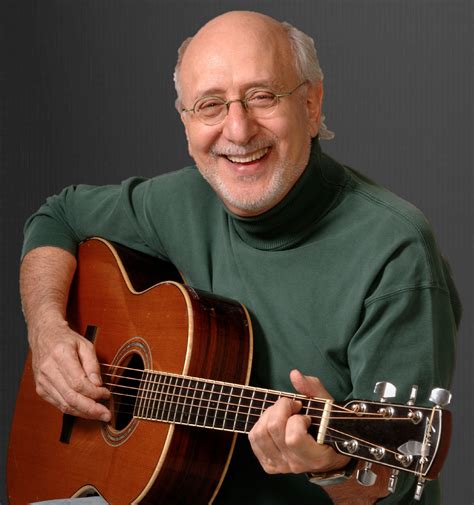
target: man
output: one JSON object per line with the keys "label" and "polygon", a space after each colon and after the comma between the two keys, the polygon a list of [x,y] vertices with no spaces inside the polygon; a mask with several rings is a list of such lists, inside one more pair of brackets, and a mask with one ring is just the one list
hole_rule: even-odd
{"label": "man", "polygon": [[[99,368],[92,345],[69,329],[64,317],[68,290],[76,265],[74,254],[78,241],[96,234],[173,262],[192,286],[239,300],[249,308],[254,325],[255,354],[252,384],[282,390],[296,389],[300,394],[338,399],[370,398],[375,381],[386,380],[397,384],[401,401],[406,400],[412,384],[420,386],[419,400],[425,402],[432,387],[448,387],[453,367],[455,331],[459,315],[459,302],[447,268],[419,211],[321,152],[318,139],[331,137],[322,120],[322,75],[311,40],[293,28],[257,13],[230,12],[210,21],[182,47],[176,71],[177,102],[186,133],[190,154],[198,166],[150,180],[130,179],[120,186],[67,188],[38,211],[27,224],[21,278],[21,287],[38,393],[62,411],[87,418],[108,421],[111,413],[100,401],[108,399],[108,392],[101,384]],[[327,494],[337,503],[370,503],[387,493],[384,470],[373,489],[362,487],[353,479],[331,483],[331,476],[351,468],[351,461],[308,435],[309,417],[299,414],[300,404],[283,398],[263,414],[249,435],[250,444],[241,436],[229,471],[215,503],[331,503]],[[412,500],[414,480],[402,474],[396,493],[382,503],[408,503]],[[439,502],[437,483],[427,484],[424,496],[425,503]],[[329,486],[319,486],[308,482],[305,473],[327,474]]]}

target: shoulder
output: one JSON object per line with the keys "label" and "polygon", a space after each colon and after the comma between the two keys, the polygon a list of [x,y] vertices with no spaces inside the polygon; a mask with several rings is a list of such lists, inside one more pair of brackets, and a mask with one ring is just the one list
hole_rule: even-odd
{"label": "shoulder", "polygon": [[348,176],[348,182],[345,187],[347,194],[351,196],[360,208],[370,216],[372,213],[378,221],[386,223],[390,222],[394,232],[399,231],[408,234],[414,234],[420,238],[425,235],[432,235],[431,226],[421,210],[414,205],[373,181],[350,167],[344,167]]}
{"label": "shoulder", "polygon": [[414,286],[445,286],[445,261],[440,252],[431,225],[421,211],[414,205],[349,167],[344,167],[347,177],[342,191],[343,195],[339,207],[346,222],[357,236],[357,240],[366,244],[362,249],[373,262],[380,262],[379,266],[393,270],[395,275],[392,281],[397,284],[396,277],[403,278],[403,273],[409,273]]}
{"label": "shoulder", "polygon": [[178,170],[158,175],[149,179],[137,178],[135,177],[123,182],[132,190],[135,198],[142,201],[147,206],[173,206],[178,205],[182,207],[187,201],[191,205],[197,202],[201,202],[201,204],[214,197],[214,193],[208,184],[201,175],[195,166],[190,166]]}

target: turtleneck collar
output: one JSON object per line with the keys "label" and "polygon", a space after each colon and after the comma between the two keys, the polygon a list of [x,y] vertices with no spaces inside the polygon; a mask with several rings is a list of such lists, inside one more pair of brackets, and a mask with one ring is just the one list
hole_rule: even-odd
{"label": "turtleneck collar", "polygon": [[343,167],[322,152],[317,138],[312,141],[312,146],[309,161],[306,169],[290,191],[282,201],[270,210],[258,216],[248,217],[237,216],[226,209],[232,224],[242,240],[252,247],[263,250],[282,250],[294,247],[311,232],[319,221],[333,205],[346,179]]}

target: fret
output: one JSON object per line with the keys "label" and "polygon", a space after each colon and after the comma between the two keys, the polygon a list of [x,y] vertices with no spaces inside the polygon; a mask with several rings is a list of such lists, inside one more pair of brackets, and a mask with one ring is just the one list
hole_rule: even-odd
{"label": "fret", "polygon": [[263,398],[263,399],[260,410],[260,417],[266,409],[267,408],[266,404],[268,393],[268,391],[265,391]]}
{"label": "fret", "polygon": [[[310,398],[299,398],[299,401],[301,401],[302,405],[301,413],[310,416],[312,420],[314,416],[314,411],[315,409],[312,404],[312,403],[316,401]],[[317,403],[322,403],[318,401]]]}
{"label": "fret", "polygon": [[[207,386],[210,386],[210,390],[206,390],[207,396],[207,403],[206,410],[204,415],[206,422],[206,426],[214,426],[215,422],[215,417],[216,413],[214,399],[213,401],[215,390],[215,381],[211,381],[206,383]],[[209,416],[213,420],[213,424],[207,423]]]}
{"label": "fret", "polygon": [[250,403],[249,414],[250,412],[248,423],[250,426],[250,430],[254,426],[260,417],[263,412],[264,408],[264,400],[266,397],[267,393],[259,390],[255,390]]}
{"label": "fret", "polygon": [[223,400],[224,406],[222,403],[219,411],[220,417],[222,420],[222,429],[232,430],[234,423],[233,418],[229,419],[229,416],[233,416],[235,419],[236,411],[228,408],[234,406],[233,390],[233,386],[223,386],[223,395],[225,395]]}
{"label": "fret", "polygon": [[165,374],[163,382],[164,399],[162,409],[163,414],[161,420],[170,422],[171,410],[170,408],[171,398],[170,388],[171,384],[171,376]]}
{"label": "fret", "polygon": [[152,392],[153,384],[153,372],[148,371],[146,375],[144,390],[144,394],[143,409],[142,416],[145,420],[150,418],[150,409],[152,408],[153,396]]}
{"label": "fret", "polygon": [[178,413],[181,399],[179,394],[178,377],[174,376],[171,376],[170,381],[172,388],[171,397],[169,405],[169,408],[172,415],[172,422],[176,422],[176,418]]}
{"label": "fret", "polygon": [[234,418],[234,421],[232,429],[233,431],[237,431],[238,430],[237,426],[237,422],[239,419],[240,414],[241,416],[241,408],[242,400],[243,388],[239,388],[240,392],[236,406]]}
{"label": "fret", "polygon": [[198,409],[196,405],[196,397],[198,385],[197,381],[191,378],[190,382],[190,386],[189,386],[193,393],[191,399],[189,407],[188,418],[187,424],[196,425]]}
{"label": "fret", "polygon": [[182,406],[180,414],[180,418],[178,422],[181,424],[184,424],[184,415],[187,414],[189,415],[188,402],[189,398],[190,384],[190,380],[184,376],[181,381],[182,386],[180,392],[181,398],[180,402]]}
{"label": "fret", "polygon": [[147,375],[145,385],[146,383],[146,393],[145,397],[146,409],[144,410],[143,417],[150,419],[154,419],[154,414],[156,394],[156,374],[153,372],[148,372]]}
{"label": "fret", "polygon": [[[209,411],[211,403],[211,396],[214,389],[214,382],[210,381],[203,381],[202,386],[202,399],[201,406],[204,411],[201,415],[203,419],[203,426],[210,426],[210,421],[208,420],[209,416]],[[212,414],[212,419],[214,418],[214,414]]]}
{"label": "fret", "polygon": [[[214,416],[212,426],[214,428],[218,428],[217,422],[219,419],[219,408],[221,400],[223,385],[216,382],[214,390],[221,388],[217,391],[214,391],[211,396],[213,401],[212,400],[212,404],[214,407]],[[217,400],[216,398],[217,395]]]}
{"label": "fret", "polygon": [[315,417],[317,420],[317,416],[315,415],[315,411],[317,411],[317,406],[316,409],[313,405],[313,403],[321,404],[321,402],[319,401],[308,398],[299,399],[302,403],[303,407],[301,412],[307,415],[311,418],[311,424],[308,431],[315,439],[317,436],[317,429],[316,429],[319,425],[319,423],[315,421]]}
{"label": "fret", "polygon": [[247,433],[250,431],[249,426],[250,423],[250,429],[253,425],[253,422],[251,422],[251,406],[255,395],[255,391],[253,388],[252,390],[248,390],[245,392],[250,394],[250,396],[245,396],[242,403],[247,407],[246,412],[243,431]]}
{"label": "fret", "polygon": [[263,404],[263,410],[265,410],[269,407],[276,403],[282,396],[278,393],[268,390],[266,390],[264,399]]}
{"label": "fret", "polygon": [[197,408],[197,414],[196,424],[200,426],[206,426],[206,420],[205,415],[201,414],[201,410],[203,407],[203,400],[205,391],[203,386],[207,383],[205,381],[201,381],[199,382],[198,383],[198,390],[199,402]]}
{"label": "fret", "polygon": [[164,388],[165,382],[164,384],[165,377],[161,374],[156,374],[155,381],[156,385],[156,389],[158,393],[155,397],[154,404],[153,413],[152,411],[153,418],[159,420],[163,420],[163,413],[166,409],[166,405],[164,397]]}
{"label": "fret", "polygon": [[143,405],[145,400],[144,388],[144,384],[146,384],[146,373],[145,371],[143,375],[142,373],[142,379],[140,382],[137,393],[137,400],[135,404],[134,412],[134,416],[137,417],[141,417],[143,409]]}
{"label": "fret", "polygon": [[151,372],[147,371],[141,385],[142,389],[141,390],[141,394],[142,400],[141,404],[140,417],[146,419],[149,407],[149,401],[150,391],[148,387]]}

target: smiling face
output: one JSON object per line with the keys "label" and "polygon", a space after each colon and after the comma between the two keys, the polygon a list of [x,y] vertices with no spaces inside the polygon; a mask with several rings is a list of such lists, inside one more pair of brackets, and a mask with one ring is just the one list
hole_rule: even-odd
{"label": "smiling face", "polygon": [[[269,117],[256,118],[249,114],[239,102],[231,103],[227,116],[222,123],[211,126],[203,124],[192,113],[182,113],[181,117],[185,126],[189,151],[201,173],[232,212],[244,216],[258,215],[270,209],[283,199],[301,175],[309,159],[311,137],[317,134],[321,107],[322,91],[320,82],[314,85],[307,83],[290,96],[280,99],[280,103]],[[197,99],[212,94],[228,100],[242,98],[249,90],[265,88],[280,93],[292,90],[301,82],[293,63],[294,59],[287,36],[279,23],[265,16],[254,13],[234,12],[216,18],[203,27],[189,44],[183,57],[180,74],[181,98],[184,107],[192,108]]]}

